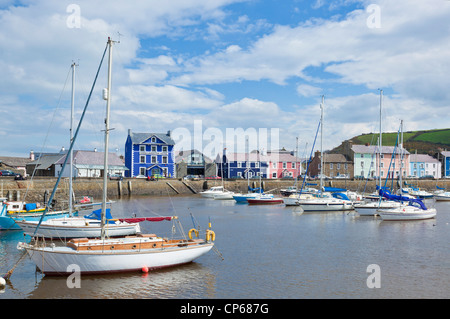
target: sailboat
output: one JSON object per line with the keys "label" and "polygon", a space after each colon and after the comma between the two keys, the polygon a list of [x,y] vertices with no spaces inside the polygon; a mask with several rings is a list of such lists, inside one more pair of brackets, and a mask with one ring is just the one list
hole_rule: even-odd
{"label": "sailboat", "polygon": [[[73,162],[73,149],[71,149],[67,156],[70,156],[69,185],[69,216],[49,219],[44,221],[34,220],[26,220],[16,221],[16,223],[27,235],[45,238],[58,238],[62,239],[79,238],[89,238],[100,237],[101,233],[101,229],[100,210],[95,210],[89,215],[77,217],[72,216],[73,205],[72,188]],[[124,219],[120,220],[112,218],[108,208],[107,225],[107,232],[109,237],[114,237],[130,235],[134,235],[140,232],[140,226],[138,222],[131,223],[129,219]],[[75,89],[74,84],[76,63],[72,63],[72,87],[70,137],[70,141],[72,144],[73,136],[74,93]],[[89,206],[91,207],[96,204],[90,202],[90,199],[85,197],[82,201],[84,202],[89,201],[89,203],[83,205],[84,207]],[[62,174],[63,170],[59,173]]]}
{"label": "sailboat", "polygon": [[[398,207],[390,209],[379,209],[378,212],[380,216],[383,220],[393,221],[400,220],[420,220],[434,218],[436,215],[436,208],[427,208],[421,199],[408,197],[405,197],[401,195],[392,195],[389,191],[384,189],[380,187],[379,192],[380,195],[389,200],[393,200],[400,201],[401,205]],[[402,153],[400,157],[401,161],[400,166],[400,188],[402,183],[403,152],[403,120],[401,120],[401,141],[400,148]]]}
{"label": "sailboat", "polygon": [[[109,50],[108,77],[108,87],[103,93],[107,103],[105,125],[105,142],[104,165],[103,192],[101,215],[101,237],[97,239],[80,238],[69,240],[65,246],[57,246],[53,243],[48,244],[44,241],[37,241],[29,243],[20,242],[16,248],[25,250],[41,272],[47,275],[63,275],[72,274],[72,265],[77,265],[81,274],[93,274],[136,271],[144,269],[152,269],[188,263],[210,251],[214,247],[215,234],[210,228],[206,230],[206,239],[173,239],[161,238],[155,234],[151,234],[110,238],[106,236],[107,227],[106,222],[107,171],[108,163],[109,121],[111,94],[112,47],[115,42],[109,38],[87,102],[79,123],[73,140],[70,147],[73,147],[77,135],[104,58]],[[196,236],[199,230],[194,229]]]}
{"label": "sailboat", "polygon": [[[21,228],[18,224],[18,222],[23,221],[39,221],[42,217],[46,207],[38,207],[38,203],[28,203],[20,201],[7,201],[6,199],[2,199],[0,203],[0,230],[20,230]],[[69,217],[69,211],[47,211],[44,219],[46,220],[59,217]]]}
{"label": "sailboat", "polygon": [[[354,207],[360,216],[373,216],[378,215],[378,209],[389,209],[401,207],[401,203],[395,201],[389,200],[385,200],[381,195],[377,194],[374,197],[369,196],[365,197],[370,200],[365,202],[355,204]],[[379,170],[378,174],[379,180],[379,188],[382,184],[381,171],[382,165],[381,161],[382,147],[382,108],[383,90],[380,89],[380,103],[379,126],[379,132],[378,147],[379,159],[378,164]]]}
{"label": "sailboat", "polygon": [[338,198],[330,193],[328,192],[324,192],[323,181],[323,155],[323,116],[324,100],[324,96],[322,96],[321,111],[321,119],[320,123],[321,127],[321,164],[320,185],[319,192],[313,195],[309,194],[300,194],[297,200],[298,205],[305,211],[344,211],[353,209],[353,203],[347,198]]}

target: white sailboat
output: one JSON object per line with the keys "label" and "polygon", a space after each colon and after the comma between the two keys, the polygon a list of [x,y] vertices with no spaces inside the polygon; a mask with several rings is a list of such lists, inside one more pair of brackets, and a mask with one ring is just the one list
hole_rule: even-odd
{"label": "white sailboat", "polygon": [[[394,200],[401,201],[401,205],[398,207],[390,209],[379,209],[378,212],[382,220],[391,221],[418,220],[430,219],[436,216],[436,208],[427,208],[421,199],[416,199],[407,197],[392,195],[387,191],[380,190],[380,195],[390,200]],[[401,140],[400,149],[403,150],[403,120],[401,120]],[[401,158],[400,171],[400,186],[402,182],[402,178],[403,154],[399,157]]]}
{"label": "white sailboat", "polygon": [[[391,209],[400,207],[401,203],[393,201],[383,200],[382,196],[378,194],[374,194],[374,197],[368,196],[367,197],[365,202],[357,203],[354,206],[355,210],[357,211],[360,216],[373,216],[378,215],[378,209]],[[382,106],[383,90],[380,90],[380,103],[379,126],[379,132],[378,147],[379,159],[378,164],[379,170],[378,174],[379,178],[379,188],[382,184],[381,173],[382,162],[381,164],[382,144]]]}
{"label": "white sailboat", "polygon": [[322,95],[321,112],[321,119],[320,123],[321,127],[321,165],[320,184],[319,193],[311,196],[299,196],[297,201],[298,205],[302,207],[303,211],[344,211],[353,209],[353,205],[352,201],[345,199],[333,197],[329,192],[323,192],[323,164],[323,118],[324,98]]}
{"label": "white sailboat", "polygon": [[[108,88],[104,95],[107,101],[107,105],[105,125],[105,145],[103,193],[101,216],[101,239],[91,239],[83,238],[70,240],[66,246],[58,246],[44,242],[18,243],[18,249],[25,249],[38,268],[45,274],[57,275],[72,274],[74,265],[78,265],[80,274],[92,274],[134,271],[172,266],[190,262],[211,250],[214,244],[215,234],[211,229],[206,229],[206,239],[167,239],[159,237],[154,234],[140,235],[117,238],[106,238],[106,213],[107,173],[109,134],[109,119],[111,96],[111,82],[112,48],[114,42],[109,38],[101,62],[109,48],[108,78]],[[71,148],[72,148],[80,127],[79,123]],[[97,78],[102,63],[100,63],[96,78]],[[85,113],[85,106],[80,123]]]}

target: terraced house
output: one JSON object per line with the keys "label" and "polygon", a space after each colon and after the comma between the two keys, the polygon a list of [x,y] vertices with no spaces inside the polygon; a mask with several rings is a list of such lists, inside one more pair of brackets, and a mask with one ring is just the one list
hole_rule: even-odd
{"label": "terraced house", "polygon": [[173,149],[175,143],[171,137],[170,130],[166,133],[133,133],[129,128],[125,148],[125,164],[128,169],[127,173],[127,177],[176,177]]}

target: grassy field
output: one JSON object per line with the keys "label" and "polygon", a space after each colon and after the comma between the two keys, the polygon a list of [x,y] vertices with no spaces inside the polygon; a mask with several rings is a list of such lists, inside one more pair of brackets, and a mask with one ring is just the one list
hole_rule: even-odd
{"label": "grassy field", "polygon": [[[438,129],[440,130],[417,131],[403,132],[404,146],[409,152],[414,152],[416,151],[420,154],[429,154],[436,152],[440,149],[450,149],[450,129]],[[377,145],[379,134],[377,133],[359,135],[351,139],[353,143],[361,145],[366,144]],[[384,146],[395,146],[397,139],[400,139],[398,132],[382,133],[382,141]]]}

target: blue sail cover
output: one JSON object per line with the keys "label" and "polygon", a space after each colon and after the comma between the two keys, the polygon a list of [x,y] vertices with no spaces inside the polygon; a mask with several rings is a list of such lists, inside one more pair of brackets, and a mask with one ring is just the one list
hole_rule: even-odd
{"label": "blue sail cover", "polygon": [[389,190],[385,189],[386,190],[380,189],[379,190],[379,195],[390,200],[397,201],[405,201],[409,203],[409,205],[418,204],[422,210],[427,210],[427,208],[421,199],[413,199],[411,198],[398,195],[395,195],[391,194]]}
{"label": "blue sail cover", "polygon": [[264,191],[261,187],[257,188],[253,188],[249,186],[248,187],[249,192],[253,192],[254,193],[258,192],[259,194],[259,192],[263,193]]}
{"label": "blue sail cover", "polygon": [[[91,219],[101,220],[101,209],[96,210],[92,211],[89,215],[85,215],[84,218]],[[112,218],[109,207],[108,209],[107,207],[106,212],[106,219],[109,220],[108,223],[113,224],[116,222],[112,221]]]}
{"label": "blue sail cover", "polygon": [[327,192],[345,192],[348,190],[346,189],[341,188],[329,187],[324,187],[324,191]]}

